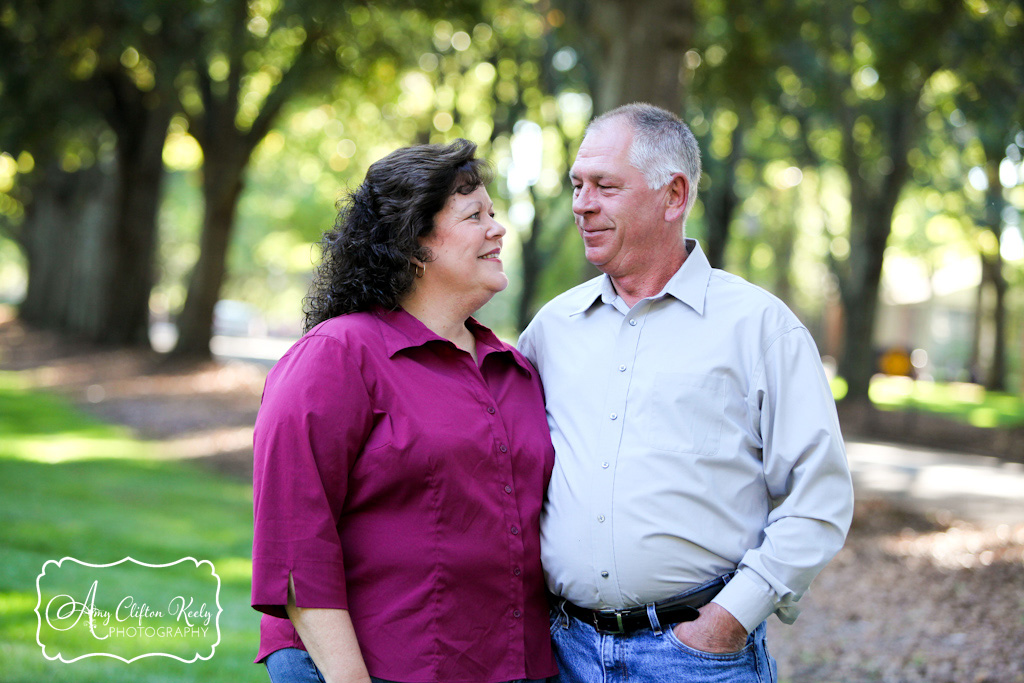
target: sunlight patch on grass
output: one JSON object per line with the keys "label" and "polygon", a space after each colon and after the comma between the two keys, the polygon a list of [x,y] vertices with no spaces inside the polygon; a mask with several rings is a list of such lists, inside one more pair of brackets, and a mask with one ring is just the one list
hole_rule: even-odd
{"label": "sunlight patch on grass", "polygon": [[157,448],[134,439],[129,429],[103,423],[74,409],[60,397],[27,390],[18,373],[2,372],[0,376],[0,433],[4,437],[0,442],[0,456],[35,462],[52,464],[83,460],[106,459],[144,459]]}
{"label": "sunlight patch on grass", "polygon": [[227,557],[213,560],[218,574],[223,581],[250,581],[252,574],[252,562],[250,558],[234,557]]}
{"label": "sunlight patch on grass", "polygon": [[[13,683],[44,681],[99,681],[131,683],[190,680],[238,682],[266,676],[251,663],[258,643],[259,616],[249,605],[251,566],[251,487],[192,465],[158,460],[149,443],[133,440],[127,430],[104,424],[78,411],[59,397],[27,390],[9,372],[0,377],[0,479],[8,484],[0,501],[0,545],[4,556],[0,566],[0,659],[3,663],[3,680]],[[189,556],[213,561],[221,583],[221,642],[211,660],[187,664],[164,657],[145,658],[129,665],[106,658],[88,658],[70,665],[45,660],[36,641],[36,578],[45,562],[67,556],[97,564],[115,562],[127,556],[152,564],[170,563]],[[146,579],[131,578],[141,591],[146,588]]]}
{"label": "sunlight patch on grass", "polygon": [[869,391],[869,398],[879,408],[885,410],[912,410],[931,413],[970,424],[977,427],[992,428],[1016,426],[1024,424],[1024,399],[1013,394],[986,391],[981,385],[961,382],[941,383],[918,381],[904,377],[892,377],[878,376],[873,379]]}

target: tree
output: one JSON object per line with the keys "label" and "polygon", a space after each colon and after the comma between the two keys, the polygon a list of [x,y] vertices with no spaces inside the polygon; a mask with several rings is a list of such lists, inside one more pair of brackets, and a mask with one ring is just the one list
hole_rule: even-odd
{"label": "tree", "polygon": [[[244,185],[244,174],[254,150],[272,128],[287,101],[298,95],[318,91],[327,94],[338,79],[355,78],[365,79],[364,92],[369,93],[375,88],[373,63],[381,60],[393,74],[396,62],[415,63],[419,56],[414,46],[427,43],[426,34],[410,40],[410,33],[401,30],[404,21],[416,22],[409,3],[395,2],[377,7],[367,2],[341,4],[324,0],[293,0],[276,4],[236,0],[216,6],[204,15],[206,25],[198,54],[179,83],[190,130],[204,152],[203,184],[205,205],[199,258],[192,274],[184,307],[178,319],[179,337],[174,354],[197,358],[208,357],[214,307],[226,275],[226,257],[234,228],[237,207]],[[476,13],[476,4],[469,2],[416,3],[426,15],[450,12],[456,16]]]}
{"label": "tree", "polygon": [[592,66],[590,70],[590,88],[594,103],[594,114],[600,114],[622,104],[637,101],[648,102],[679,113],[685,96],[681,76],[685,53],[692,47],[695,27],[693,0],[563,0],[559,3],[573,24],[582,28],[580,44]]}
{"label": "tree", "polygon": [[[30,265],[29,289],[22,316],[43,327],[80,334],[95,341],[116,344],[147,344],[148,300],[153,274],[157,209],[163,175],[162,145],[174,106],[171,85],[173,75],[164,62],[170,47],[185,45],[189,39],[188,3],[132,2],[128,0],[109,0],[88,6],[62,0],[33,3],[11,0],[0,12],[0,28],[6,48],[2,75],[6,97],[0,107],[5,147],[37,159],[21,190],[26,212],[20,240]],[[79,221],[77,213],[86,204],[94,207],[91,221]],[[102,139],[102,127],[114,133],[113,153]],[[110,164],[98,163],[109,156]]]}
{"label": "tree", "polygon": [[927,80],[951,59],[948,49],[954,29],[963,21],[964,10],[960,0],[939,0],[933,3],[895,4],[873,0],[853,5],[838,5],[812,0],[799,4],[786,18],[800,26],[803,42],[780,46],[798,79],[815,93],[821,105],[809,109],[796,102],[793,111],[813,128],[808,137],[821,166],[833,160],[844,170],[849,184],[850,210],[849,253],[845,259],[835,255],[830,259],[839,283],[845,323],[844,344],[838,370],[848,381],[847,401],[866,401],[875,363],[873,339],[883,259],[897,201],[910,173],[908,156],[917,138],[921,118],[920,95]]}
{"label": "tree", "polygon": [[1024,46],[1005,18],[1015,16],[1018,24],[1024,17],[1018,4],[996,2],[957,34],[958,54],[956,86],[953,101],[958,108],[950,115],[963,117],[965,132],[963,143],[973,155],[984,175],[983,200],[975,218],[975,223],[991,235],[990,248],[980,250],[982,265],[982,287],[989,283],[994,292],[993,312],[994,330],[990,365],[984,377],[986,389],[1001,391],[1007,388],[1007,304],[1008,284],[1001,252],[1006,201],[1001,169],[1024,120],[1024,87],[1019,79],[1024,70]]}
{"label": "tree", "polygon": [[178,318],[179,337],[174,352],[178,356],[208,358],[214,310],[225,277],[227,253],[235,223],[237,206],[244,186],[244,174],[254,149],[267,134],[287,100],[312,82],[315,75],[336,64],[334,47],[328,39],[329,33],[346,30],[348,7],[336,4],[333,10],[317,2],[286,2],[276,6],[235,0],[217,4],[199,15],[203,26],[198,53],[181,66],[180,95],[191,133],[202,149],[204,158],[202,176],[204,205],[199,255],[191,277],[183,310]]}

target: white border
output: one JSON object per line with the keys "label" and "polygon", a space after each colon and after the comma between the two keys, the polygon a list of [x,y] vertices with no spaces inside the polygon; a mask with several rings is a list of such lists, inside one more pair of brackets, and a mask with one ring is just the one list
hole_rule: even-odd
{"label": "white border", "polygon": [[[43,656],[48,660],[58,660],[64,663],[72,663],[84,658],[100,656],[115,658],[128,663],[147,657],[162,656],[176,659],[184,663],[193,663],[198,660],[209,660],[214,656],[216,647],[220,642],[219,618],[223,610],[219,601],[219,595],[221,587],[221,580],[212,562],[208,560],[198,560],[191,556],[182,558],[174,562],[163,564],[152,564],[136,560],[129,556],[113,563],[101,564],[95,564],[84,562],[70,556],[66,556],[60,560],[49,560],[45,562],[36,580],[37,598],[37,604],[34,610],[38,617],[37,634],[37,643],[41,648]],[[217,579],[217,589],[215,598],[217,610],[214,620],[217,638],[211,649],[210,655],[205,657],[197,653],[190,661],[169,653],[147,653],[128,659],[115,654],[102,652],[85,654],[70,660],[64,659],[61,653],[51,656],[46,654],[46,645],[41,642],[41,635],[43,616],[40,610],[42,606],[42,599],[40,581],[45,574],[48,565],[53,564],[59,568],[65,560],[70,560],[81,565],[96,568],[112,567],[129,561],[141,566],[156,568],[168,567],[191,560],[198,568],[205,564],[210,566],[212,576]]]}

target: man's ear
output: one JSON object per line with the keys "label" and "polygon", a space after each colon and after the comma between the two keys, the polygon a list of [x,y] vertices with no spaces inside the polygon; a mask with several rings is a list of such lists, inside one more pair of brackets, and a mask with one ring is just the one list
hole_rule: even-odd
{"label": "man's ear", "polygon": [[669,222],[675,222],[681,219],[685,214],[687,203],[691,189],[688,179],[683,173],[680,172],[673,175],[667,186],[665,210],[665,220]]}

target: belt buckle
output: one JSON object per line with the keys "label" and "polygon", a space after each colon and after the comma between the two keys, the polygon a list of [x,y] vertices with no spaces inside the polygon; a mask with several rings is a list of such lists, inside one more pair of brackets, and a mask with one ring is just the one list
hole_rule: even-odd
{"label": "belt buckle", "polygon": [[[594,611],[592,614],[592,620],[595,630],[604,633],[612,635],[620,635],[625,633],[622,618],[623,612],[616,610],[614,611]],[[601,616],[606,617],[610,617],[615,616],[617,630],[602,629],[598,620]]]}

